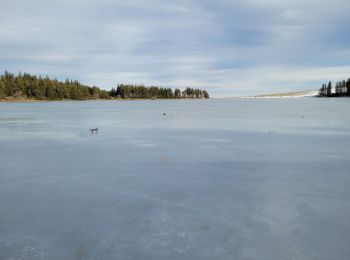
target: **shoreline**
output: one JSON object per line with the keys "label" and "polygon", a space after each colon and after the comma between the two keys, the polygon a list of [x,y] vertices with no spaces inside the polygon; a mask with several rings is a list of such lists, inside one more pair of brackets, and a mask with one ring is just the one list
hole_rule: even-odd
{"label": "shoreline", "polygon": [[19,97],[21,98],[6,97],[8,98],[0,98],[0,103],[27,103],[48,102],[74,102],[95,101],[143,101],[147,100],[151,101],[164,100],[207,100],[211,98],[158,98],[143,98],[127,99],[119,98],[99,99],[84,99],[80,100],[68,99],[56,99],[52,100],[44,99],[38,99]]}

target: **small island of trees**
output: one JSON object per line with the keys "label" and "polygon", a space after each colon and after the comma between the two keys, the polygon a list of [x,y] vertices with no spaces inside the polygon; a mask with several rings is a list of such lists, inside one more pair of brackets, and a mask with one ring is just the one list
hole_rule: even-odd
{"label": "small island of trees", "polygon": [[346,81],[344,80],[336,83],[335,87],[333,89],[332,83],[330,80],[328,84],[323,84],[321,88],[319,90],[319,96],[322,97],[339,97],[350,96],[350,78]]}
{"label": "small island of trees", "polygon": [[116,89],[112,88],[112,90],[107,91],[95,86],[90,87],[77,81],[73,81],[68,79],[63,82],[56,79],[51,79],[48,77],[34,76],[27,73],[20,73],[16,76],[6,71],[3,75],[0,76],[0,99],[16,98],[20,98],[40,100],[78,100],[101,99],[112,99],[116,98],[123,99],[169,99],[192,98],[210,98],[207,90],[195,89],[188,87],[182,91],[177,88],[174,91],[170,88],[153,86],[149,87],[141,85],[126,85],[122,84],[118,85]]}
{"label": "small island of trees", "polygon": [[186,89],[181,92],[181,90],[177,88],[173,91],[171,88],[159,87],[152,86],[148,87],[141,85],[128,85],[120,84],[115,90],[114,88],[109,92],[110,96],[115,97],[126,99],[152,99],[157,98],[166,99],[173,98],[177,99],[184,98],[209,98],[209,94],[206,90],[196,89],[191,88],[187,87]]}

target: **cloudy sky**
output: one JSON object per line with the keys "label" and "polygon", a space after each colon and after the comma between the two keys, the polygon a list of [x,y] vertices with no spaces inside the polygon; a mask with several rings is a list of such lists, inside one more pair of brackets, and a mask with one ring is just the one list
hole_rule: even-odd
{"label": "cloudy sky", "polygon": [[8,70],[13,73],[24,72],[45,75],[63,80],[67,78],[77,79],[86,84],[94,84],[106,89],[113,87],[120,83],[150,84],[172,86],[188,86],[206,88],[214,97],[249,95],[262,93],[279,92],[318,88],[324,81],[341,79],[350,77],[350,1],[346,0],[195,0],[95,0],[0,0],[1,9],[0,22],[0,71]]}

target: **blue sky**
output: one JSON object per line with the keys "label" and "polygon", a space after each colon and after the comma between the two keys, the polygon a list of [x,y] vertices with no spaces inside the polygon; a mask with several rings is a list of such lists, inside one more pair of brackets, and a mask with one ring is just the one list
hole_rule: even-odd
{"label": "blue sky", "polygon": [[1,0],[0,33],[0,69],[15,73],[22,72],[45,75],[63,80],[67,78],[76,79],[86,84],[93,84],[108,89],[122,83],[164,85],[174,87],[183,87],[188,86],[205,88],[215,97],[252,95],[263,93],[293,91],[318,88],[324,81],[350,78],[350,0],[249,0],[245,1],[227,0],[210,1],[206,0],[131,0],[127,1],[115,0],[45,0]]}

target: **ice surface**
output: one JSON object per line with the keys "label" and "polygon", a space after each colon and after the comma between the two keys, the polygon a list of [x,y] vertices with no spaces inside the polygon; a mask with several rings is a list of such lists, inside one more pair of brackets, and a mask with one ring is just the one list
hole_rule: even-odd
{"label": "ice surface", "polygon": [[[95,102],[0,103],[0,259],[123,259],[209,259],[329,259],[348,260],[350,255],[350,99],[333,99],[304,98],[277,100],[252,99],[236,100],[126,101]],[[99,134],[90,134],[89,128],[99,127]]]}

